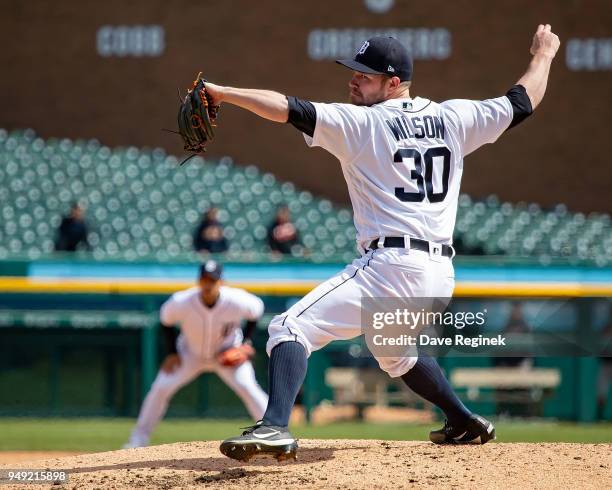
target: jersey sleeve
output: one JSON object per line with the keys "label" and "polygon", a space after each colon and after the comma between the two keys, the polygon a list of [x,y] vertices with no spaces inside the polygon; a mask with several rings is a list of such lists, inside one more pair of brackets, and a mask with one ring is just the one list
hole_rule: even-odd
{"label": "jersey sleeve", "polygon": [[339,104],[313,103],[316,111],[316,122],[313,136],[303,135],[308,146],[318,146],[333,154],[342,162],[348,162],[355,158],[370,138],[372,125],[370,116],[367,108],[350,104]]}
{"label": "jersey sleeve", "polygon": [[180,313],[178,303],[173,294],[167,301],[162,304],[160,311],[160,322],[164,325],[169,327],[179,323],[180,319]]}
{"label": "jersey sleeve", "polygon": [[504,131],[508,129],[513,119],[513,110],[512,105],[506,95],[502,97],[480,101],[458,99],[446,101],[441,104],[445,113],[445,120],[451,123],[449,127],[455,130],[456,136],[464,157],[484,145],[495,142]]}
{"label": "jersey sleeve", "polygon": [[240,295],[239,302],[240,300],[240,306],[244,319],[249,320],[258,320],[263,315],[264,311],[264,304],[262,300],[258,297],[245,291]]}

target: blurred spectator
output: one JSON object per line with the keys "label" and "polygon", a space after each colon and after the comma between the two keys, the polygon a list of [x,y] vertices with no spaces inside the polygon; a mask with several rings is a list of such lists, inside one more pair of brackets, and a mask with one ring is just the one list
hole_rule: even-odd
{"label": "blurred spectator", "polygon": [[88,228],[84,218],[84,209],[80,207],[78,203],[74,202],[71,207],[70,212],[67,216],[64,216],[58,230],[58,234],[55,246],[56,251],[76,251],[80,244],[89,251],[90,247],[87,238]]}
{"label": "blurred spectator", "polygon": [[277,211],[275,219],[268,228],[268,232],[267,236],[269,245],[272,251],[290,255],[292,246],[298,244],[299,239],[296,227],[290,220],[290,213],[287,206],[280,206]]}
{"label": "blurred spectator", "polygon": [[478,243],[468,246],[463,239],[462,235],[456,235],[453,239],[453,246],[458,256],[459,255],[487,255],[482,245]]}
{"label": "blurred spectator", "polygon": [[227,251],[228,247],[227,241],[224,235],[223,229],[217,217],[218,213],[218,209],[214,207],[210,207],[205,213],[201,222],[195,232],[193,237],[194,249],[198,252],[203,251],[213,253],[219,253]]}
{"label": "blurred spectator", "polygon": [[[531,411],[533,407],[524,403],[518,403],[510,400],[514,398],[525,397],[529,396],[529,390],[514,388],[499,388],[496,390],[497,406],[497,413],[501,416],[527,416],[532,415]],[[512,302],[510,316],[507,323],[502,332],[503,335],[521,335],[526,336],[531,333],[531,329],[524,318],[523,305],[520,301]],[[493,357],[492,362],[493,366],[526,370],[530,370],[534,365],[534,361],[532,357],[516,356],[514,357]]]}
{"label": "blurred spectator", "polygon": [[[510,315],[508,322],[501,333],[507,335],[527,334],[531,333],[530,327],[524,319],[523,306],[521,302],[517,301],[512,303]],[[493,365],[500,367],[519,367],[528,368],[533,366],[533,359],[529,357],[493,357]]]}

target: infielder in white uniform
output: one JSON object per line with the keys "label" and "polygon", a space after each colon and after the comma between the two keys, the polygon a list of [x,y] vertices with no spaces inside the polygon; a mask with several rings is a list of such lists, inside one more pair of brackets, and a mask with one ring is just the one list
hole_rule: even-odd
{"label": "infielder in white uniform", "polygon": [[[533,38],[531,49],[532,58],[526,72],[505,95],[484,101],[454,100],[438,103],[419,97],[411,97],[412,61],[406,49],[392,37],[376,37],[364,42],[354,59],[337,61],[353,70],[349,84],[350,104],[313,103],[270,91],[232,88],[206,84],[215,104],[227,102],[249,110],[269,120],[291,124],[304,133],[308,146],[320,146],[337,157],[348,185],[361,256],[337,275],[320,285],[286,312],[274,318],[269,327],[269,403],[262,421],[239,435],[221,443],[222,454],[245,461],[258,454],[273,454],[279,459],[296,456],[297,443],[287,428],[290,412],[306,373],[307,357],[333,340],[351,338],[361,334],[361,298],[387,298],[451,297],[454,287],[452,238],[464,158],[483,145],[494,142],[507,130],[529,116],[544,96],[551,62],[559,47],[559,40],[548,25],[540,25]],[[411,389],[440,408],[447,418],[444,428],[429,433],[433,443],[484,443],[495,438],[493,424],[470,412],[457,398],[434,358],[407,355],[402,357],[377,357],[379,364],[391,377],[401,377]]]}
{"label": "infielder in white uniform", "polygon": [[[173,395],[182,387],[204,372],[215,372],[242,400],[254,420],[262,419],[269,398],[256,381],[254,369],[249,359],[254,352],[250,344],[250,338],[265,308],[261,299],[243,290],[221,285],[222,266],[210,259],[200,267],[199,286],[173,294],[161,307],[160,318],[169,352],[142,405],[137,423],[125,447],[139,447],[148,445],[151,432],[164,415]],[[243,320],[247,320],[244,336],[240,326]],[[175,325],[180,326],[180,335],[176,335]]]}

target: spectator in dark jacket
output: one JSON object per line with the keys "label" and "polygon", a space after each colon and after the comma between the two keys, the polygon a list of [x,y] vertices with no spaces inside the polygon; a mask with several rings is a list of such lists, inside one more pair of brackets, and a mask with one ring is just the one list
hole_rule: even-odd
{"label": "spectator in dark jacket", "polygon": [[211,207],[205,213],[201,222],[195,232],[193,240],[195,251],[200,252],[219,253],[227,251],[228,244],[224,234],[222,226],[218,220],[217,216],[218,212],[217,208]]}
{"label": "spectator in dark jacket", "polygon": [[290,213],[287,206],[282,206],[278,208],[275,219],[268,228],[268,243],[272,251],[290,255],[292,246],[298,244],[299,240],[297,229],[290,219]]}
{"label": "spectator in dark jacket", "polygon": [[67,216],[64,216],[58,230],[58,236],[55,245],[56,251],[76,251],[80,244],[86,249],[91,249],[87,238],[88,228],[84,218],[84,210],[80,207],[78,203],[73,203],[71,207],[70,212]]}

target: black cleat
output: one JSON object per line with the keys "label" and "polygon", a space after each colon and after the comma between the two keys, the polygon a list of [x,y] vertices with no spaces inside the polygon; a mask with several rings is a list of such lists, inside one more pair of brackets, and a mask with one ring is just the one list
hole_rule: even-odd
{"label": "black cleat", "polygon": [[453,427],[446,420],[443,428],[430,432],[430,440],[436,444],[484,444],[496,438],[494,425],[479,415],[473,415],[468,422],[460,427]]}
{"label": "black cleat", "polygon": [[251,427],[246,428],[242,435],[227,439],[221,443],[220,448],[221,453],[230,458],[245,462],[256,456],[271,456],[277,459],[278,462],[291,459],[296,460],[298,446],[297,442],[285,427],[271,426],[265,426],[259,423]]}

